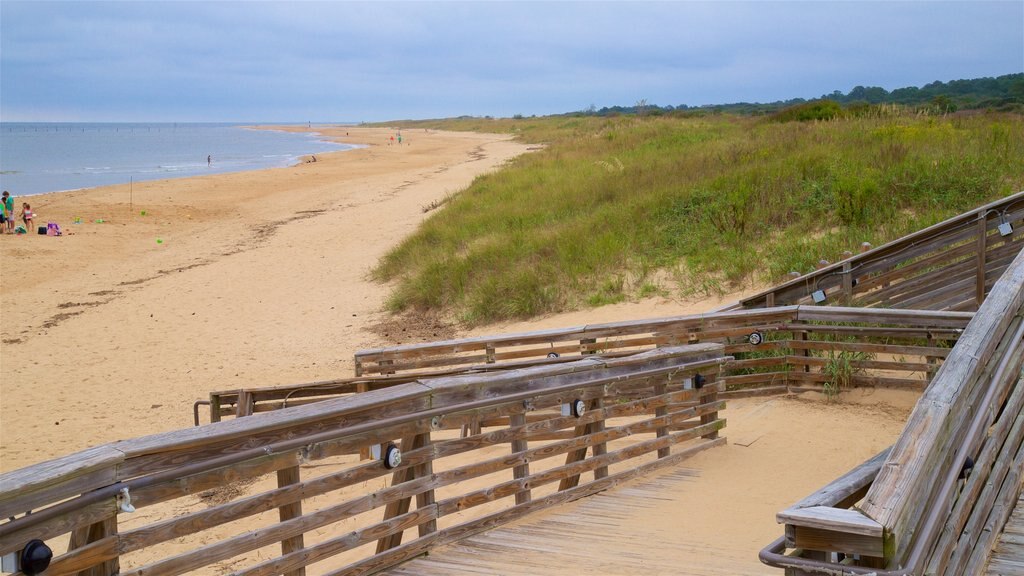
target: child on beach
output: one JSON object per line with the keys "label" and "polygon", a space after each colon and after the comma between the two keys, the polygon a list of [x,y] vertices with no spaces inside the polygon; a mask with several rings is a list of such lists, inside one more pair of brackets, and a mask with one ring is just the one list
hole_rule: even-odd
{"label": "child on beach", "polygon": [[23,203],[23,208],[20,215],[25,225],[26,230],[32,230],[33,214],[28,203]]}

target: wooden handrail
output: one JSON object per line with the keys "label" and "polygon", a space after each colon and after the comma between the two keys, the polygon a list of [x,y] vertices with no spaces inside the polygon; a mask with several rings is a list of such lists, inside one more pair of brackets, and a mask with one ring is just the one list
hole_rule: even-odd
{"label": "wooden handrail", "polygon": [[[586,358],[573,362],[495,373],[440,377],[251,417],[113,443],[0,476],[0,513],[13,519],[0,523],[0,555],[18,550],[33,538],[49,540],[71,532],[69,551],[56,556],[49,573],[71,573],[94,569],[99,574],[184,574],[279,542],[282,554],[262,562],[250,556],[241,573],[300,573],[306,565],[334,557],[353,574],[373,572],[415,554],[540,509],[585,496],[723,443],[719,370],[726,359],[721,344],[700,344],[654,350],[620,358]],[[235,481],[251,481],[277,472],[277,486],[229,496],[230,501],[196,508],[181,500]],[[125,565],[125,555],[208,529],[213,536],[168,557],[146,556],[145,565]],[[363,461],[347,455],[373,446],[401,449],[401,459],[389,470],[382,459]],[[444,433],[448,422],[491,422],[468,438]],[[148,508],[145,518],[119,528],[117,520],[127,513],[128,497],[135,508]],[[261,524],[248,531],[221,534],[235,521],[259,516]],[[356,547],[378,540],[377,553]],[[280,520],[260,514],[278,508]],[[501,502],[497,512],[478,506]],[[303,539],[314,530],[325,538]],[[706,385],[697,385],[697,373],[705,375]]]}
{"label": "wooden handrail", "polygon": [[[978,569],[978,526],[988,521],[987,533],[1006,519],[991,515],[993,498],[1012,501],[1020,491],[1021,472],[1007,465],[1024,452],[1024,299],[1024,249],[1007,268],[911,413],[906,429],[894,445],[857,511],[845,510],[847,506],[789,510],[779,514],[779,520],[787,525],[785,547],[862,554],[878,558],[861,566],[918,574],[928,565],[930,573],[970,574]],[[831,564],[814,556],[782,561],[776,552],[765,549],[761,557],[774,565],[796,568],[809,573],[827,573]],[[974,471],[956,487],[967,457],[975,460]],[[828,534],[827,542],[816,535]]]}
{"label": "wooden handrail", "polygon": [[[829,291],[832,300],[855,297],[891,284],[898,284],[921,273],[927,287],[923,291],[909,295],[885,295],[886,305],[897,307],[907,298],[932,292],[936,296],[920,298],[917,304],[909,307],[919,309],[956,309],[965,303],[975,310],[996,278],[988,278],[985,270],[1002,268],[1019,252],[1024,236],[1021,232],[1024,215],[1024,191],[1022,191],[841,261],[824,267],[741,300],[737,307],[748,309],[797,304],[809,301],[811,293],[819,289]],[[935,290],[948,285],[954,266],[938,269],[950,262],[964,262],[963,277],[967,282],[959,290],[959,295]],[[996,230],[1003,221],[1013,223],[1014,232],[1007,241]],[[918,268],[906,265],[933,254],[937,260]],[[972,244],[960,253],[954,248],[971,240]]]}

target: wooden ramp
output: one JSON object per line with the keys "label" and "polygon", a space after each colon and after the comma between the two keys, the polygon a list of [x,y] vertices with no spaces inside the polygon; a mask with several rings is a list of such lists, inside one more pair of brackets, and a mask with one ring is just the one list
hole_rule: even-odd
{"label": "wooden ramp", "polygon": [[[462,574],[495,575],[558,575],[581,572],[594,575],[643,574],[711,575],[773,574],[772,568],[751,566],[749,549],[709,549],[704,545],[688,544],[688,532],[700,529],[688,523],[684,512],[675,510],[672,494],[685,489],[701,474],[698,470],[680,467],[626,485],[535,517],[482,533],[431,552],[429,556],[418,558],[384,573],[394,576],[420,576]],[[679,513],[676,529],[664,531],[629,530],[651,515]],[[692,557],[705,555],[707,563],[685,565],[679,561],[681,556]]]}
{"label": "wooden ramp", "polygon": [[1014,511],[1007,523],[991,555],[986,573],[989,576],[1024,576],[1024,493],[1019,497]]}
{"label": "wooden ramp", "polygon": [[[701,453],[673,467],[640,477],[608,490],[429,551],[429,556],[416,558],[383,573],[395,576],[476,574],[516,576],[582,574],[589,576],[646,575],[779,575],[778,571],[758,561],[759,546],[779,530],[772,512],[801,497],[892,443],[899,433],[916,395],[910,391],[851,391],[843,402],[827,402],[795,397],[743,398],[729,401],[728,444]],[[836,439],[857,439],[851,444],[839,446]]]}

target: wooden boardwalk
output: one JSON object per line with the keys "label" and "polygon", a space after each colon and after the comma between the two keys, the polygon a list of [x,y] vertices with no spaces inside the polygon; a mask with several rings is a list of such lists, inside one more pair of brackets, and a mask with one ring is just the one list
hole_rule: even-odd
{"label": "wooden boardwalk", "polygon": [[[542,512],[431,551],[428,556],[417,558],[384,572],[393,576],[471,574],[479,575],[536,576],[584,573],[590,576],[644,575],[779,576],[780,571],[759,563],[758,551],[779,534],[775,513],[888,446],[899,433],[907,412],[875,403],[875,395],[862,396],[869,405],[817,402],[785,397],[731,399],[726,412],[730,423],[724,432],[729,444],[703,452],[671,468],[621,484],[610,490]],[[836,445],[836,438],[858,437],[863,443],[857,452]],[[913,401],[912,392],[884,394],[890,400]],[[804,453],[815,453],[815,461],[809,461]]]}
{"label": "wooden boardwalk", "polygon": [[1024,493],[1018,500],[1014,511],[1007,523],[991,555],[986,573],[989,576],[1024,576]]}
{"label": "wooden boardwalk", "polygon": [[[673,469],[579,501],[544,514],[488,531],[431,552],[429,556],[419,558],[385,572],[392,576],[421,576],[463,574],[515,576],[554,575],[582,572],[593,575],[646,574],[705,575],[777,574],[776,570],[756,564],[756,552],[748,549],[708,549],[706,545],[690,541],[688,533],[700,528],[689,523],[684,515],[680,515],[676,530],[648,531],[628,528],[639,526],[645,517],[677,513],[672,494],[688,489],[701,473],[697,470],[683,467]],[[681,554],[690,558],[704,556],[709,559],[708,563],[684,565],[680,563]]]}

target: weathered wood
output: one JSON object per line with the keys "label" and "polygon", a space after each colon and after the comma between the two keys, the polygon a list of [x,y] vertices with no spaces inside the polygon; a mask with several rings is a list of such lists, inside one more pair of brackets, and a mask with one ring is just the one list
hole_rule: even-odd
{"label": "weathered wood", "polygon": [[116,514],[117,507],[116,498],[112,497],[87,505],[70,508],[65,512],[42,522],[34,518],[35,514],[19,518],[0,525],[0,555],[7,554],[21,549],[25,543],[33,539],[47,540],[69,532],[75,529],[84,527],[97,523]]}
{"label": "weathered wood", "polygon": [[[718,412],[711,412],[702,415],[700,420],[702,425],[706,425],[718,420]],[[707,435],[702,436],[704,439],[711,440],[717,439],[719,435],[718,428],[710,431]],[[704,397],[704,401],[710,404],[718,401],[717,393],[713,392]]]}
{"label": "weathered wood", "polygon": [[865,499],[863,510],[892,533],[892,542],[887,545],[886,558],[901,562],[908,549],[910,539],[923,512],[922,504],[928,501],[940,472],[951,474],[952,445],[959,440],[959,432],[966,424],[968,407],[974,402],[980,388],[977,384],[979,375],[995,352],[1002,336],[1024,302],[1024,252],[1022,252],[993,289],[983,306],[969,325],[911,415],[905,432],[895,444],[887,462]]}
{"label": "weathered wood", "polygon": [[[277,471],[278,488],[282,488],[301,483],[300,467],[298,465],[282,469]],[[302,516],[302,510],[301,499],[284,505],[279,508],[279,517],[282,522]],[[287,555],[304,547],[304,539],[302,533],[281,541],[281,547],[282,555]],[[305,568],[299,568],[292,571],[286,572],[284,576],[305,576]]]}
{"label": "weathered wood", "polygon": [[[665,394],[666,390],[666,384],[662,383],[659,383],[654,385],[654,396],[661,396]],[[656,417],[663,417],[667,415],[668,411],[667,406],[660,406],[656,408],[654,413]],[[668,435],[669,431],[667,426],[662,426],[657,428],[656,429],[656,437],[660,438]],[[657,454],[659,459],[668,457],[670,454],[670,447],[666,447],[658,450]]]}
{"label": "weathered wood", "polygon": [[[117,517],[114,515],[89,526],[72,530],[68,550],[70,552],[109,538],[117,534]],[[119,559],[115,557],[111,558],[105,554],[106,558],[102,561],[93,565],[87,569],[78,571],[78,576],[110,576],[119,572]]]}
{"label": "weathered wood", "polygon": [[[390,503],[385,508],[383,520],[387,521],[407,513],[411,503],[411,497],[405,497]],[[397,532],[378,540],[377,549],[378,554],[401,544],[403,532]],[[412,467],[407,467],[393,473],[391,484],[392,487],[414,480],[416,470]],[[410,450],[415,448],[414,444],[421,441],[419,435],[402,438],[401,445],[402,450]]]}
{"label": "weathered wood", "polygon": [[117,575],[118,567],[119,552],[117,547],[118,539],[116,535],[98,540],[84,546],[70,550],[65,554],[54,557],[45,574],[79,574],[83,572],[90,572],[99,567],[111,567],[112,571],[108,570],[98,573],[107,576]]}
{"label": "weathered wood", "polygon": [[78,453],[9,472],[0,475],[0,518],[6,518],[22,514],[50,503],[80,494],[113,483],[116,478],[116,467],[124,461],[124,453],[109,445],[102,445]]}
{"label": "weathered wood", "polygon": [[[513,467],[513,478],[520,480],[529,476],[529,463],[528,461]],[[525,452],[528,448],[528,444],[525,438],[517,438],[512,440],[511,446],[511,450],[513,454]],[[531,500],[531,494],[529,488],[527,487],[515,494],[516,504],[522,504]],[[515,427],[523,427],[526,423],[526,419],[524,414],[515,414],[510,417],[510,426]]]}
{"label": "weathered wood", "polygon": [[432,505],[409,512],[372,526],[350,532],[342,536],[330,539],[320,543],[240,571],[233,572],[231,576],[270,576],[300,570],[311,564],[365,544],[403,532],[410,528],[424,525],[430,521],[436,524],[437,512],[436,506]]}
{"label": "weathered wood", "polygon": [[980,309],[985,297],[985,285],[987,228],[986,213],[979,213],[977,218],[978,222],[977,242],[976,253],[977,251],[976,264],[976,281],[975,296],[976,304]]}
{"label": "weathered wood", "polygon": [[[29,534],[48,533],[52,536],[77,529],[76,549],[55,559],[56,565],[84,571],[133,552],[246,517],[277,509],[277,519],[272,524],[130,568],[124,574],[179,574],[197,570],[280,543],[282,556],[242,572],[301,574],[310,563],[377,539],[386,547],[367,564],[350,564],[351,570],[401,556],[437,538],[437,518],[456,503],[450,498],[435,504],[433,491],[494,470],[512,469],[513,480],[455,496],[465,507],[530,491],[535,482],[552,483],[576,476],[580,494],[609,479],[608,467],[689,441],[685,454],[719,444],[695,439],[719,431],[726,422],[717,418],[702,426],[697,421],[725,407],[714,398],[725,384],[716,381],[700,391],[677,389],[682,378],[695,372],[717,373],[722,362],[722,344],[700,345],[650,351],[628,357],[592,359],[493,373],[410,383],[195,428],[112,444],[120,470],[97,489],[111,490],[118,480],[131,487],[134,505],[144,507],[228,483],[276,472],[278,487],[177,517],[144,522],[115,536],[108,533],[85,537],[87,526],[115,517],[114,497],[90,507],[77,507],[75,500],[54,504],[44,519],[36,514],[0,525],[0,541],[18,547]],[[401,436],[404,462],[394,471],[391,486],[310,512],[303,509],[308,499],[390,473],[379,462],[353,463],[342,470],[312,479],[301,479],[299,464],[341,454]],[[379,509],[385,516],[381,522],[367,526],[365,522],[346,536],[304,547],[309,533]],[[513,445],[513,454],[446,470],[433,470],[434,463],[443,456],[482,449],[496,444]],[[496,421],[503,428],[476,435],[431,443],[430,430],[470,419]],[[577,398],[583,399],[589,407],[578,419],[551,413],[544,420],[528,421],[523,412],[524,403],[539,412]],[[582,460],[531,475],[530,461],[582,450]],[[584,428],[571,439],[529,446],[531,435],[558,431],[576,424]],[[664,408],[664,416],[627,421],[618,427],[605,425],[606,418],[647,412]],[[35,486],[59,486],[66,478],[31,478]],[[402,533],[418,526],[421,537],[402,547]],[[653,437],[657,429],[678,430],[659,438]],[[581,475],[593,472],[594,482],[580,482]],[[623,440],[613,452],[605,447],[613,440]],[[517,499],[516,507],[532,504],[528,497]],[[409,512],[413,495],[417,500],[416,512]],[[239,391],[240,404],[245,406],[246,391]],[[672,381],[655,395],[656,385]],[[288,395],[274,402],[293,402]]]}

